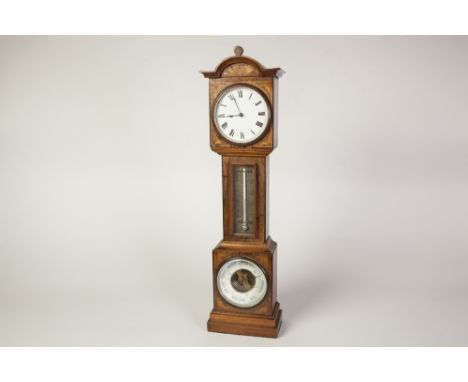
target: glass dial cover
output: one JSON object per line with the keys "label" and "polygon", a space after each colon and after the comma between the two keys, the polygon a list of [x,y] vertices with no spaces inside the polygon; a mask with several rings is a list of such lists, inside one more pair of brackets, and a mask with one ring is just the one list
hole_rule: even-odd
{"label": "glass dial cover", "polygon": [[270,109],[269,104],[262,93],[258,89],[245,85],[234,85],[221,92],[216,101],[213,111],[213,119],[217,129],[222,136],[229,141],[236,144],[248,144],[260,138],[266,132],[270,119]]}
{"label": "glass dial cover", "polygon": [[230,304],[240,308],[247,308],[252,307],[260,303],[266,295],[267,289],[267,280],[264,271],[253,261],[242,258],[236,258],[226,262],[220,269],[217,275],[217,288],[222,297]]}

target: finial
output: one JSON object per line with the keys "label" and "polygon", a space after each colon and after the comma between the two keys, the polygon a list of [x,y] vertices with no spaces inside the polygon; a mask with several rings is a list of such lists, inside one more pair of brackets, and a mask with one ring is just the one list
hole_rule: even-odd
{"label": "finial", "polygon": [[235,56],[241,56],[243,54],[244,50],[241,46],[235,46],[234,50]]}

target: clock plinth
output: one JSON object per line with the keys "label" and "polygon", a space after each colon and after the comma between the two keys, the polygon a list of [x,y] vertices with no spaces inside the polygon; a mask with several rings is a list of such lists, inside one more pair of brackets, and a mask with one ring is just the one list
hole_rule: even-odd
{"label": "clock plinth", "polygon": [[243,314],[239,315],[228,313],[218,312],[214,310],[211,313],[207,325],[208,331],[221,333],[242,335],[264,337],[274,338],[278,337],[282,321],[281,322],[282,311],[280,308],[280,304],[276,302],[273,314],[266,316],[253,315]]}
{"label": "clock plinth", "polygon": [[[221,241],[213,251],[212,257],[213,263],[213,287],[214,291],[213,308],[208,321],[208,331],[266,337],[277,337],[281,326],[281,317],[282,313],[277,297],[277,289],[276,278],[277,266],[276,243],[269,236],[265,243],[252,243],[248,244],[231,241]],[[222,297],[219,289],[217,277],[220,269],[224,264],[237,259],[243,259],[254,262],[265,273],[267,286],[265,294],[258,303],[250,307],[242,307],[236,306]]]}
{"label": "clock plinth", "polygon": [[277,297],[277,244],[268,236],[268,156],[277,145],[277,81],[283,72],[280,68],[267,69],[255,60],[244,56],[242,47],[235,47],[235,56],[223,60],[213,72],[201,72],[209,79],[210,121],[210,148],[222,156],[223,214],[223,239],[212,252],[213,271],[213,309],[207,324],[208,331],[224,333],[276,338],[280,330],[282,313]]}

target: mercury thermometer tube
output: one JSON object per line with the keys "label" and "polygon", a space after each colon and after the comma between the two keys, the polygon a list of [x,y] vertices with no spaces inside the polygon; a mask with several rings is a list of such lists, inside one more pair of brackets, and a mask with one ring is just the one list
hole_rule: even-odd
{"label": "mercury thermometer tube", "polygon": [[247,197],[246,172],[246,168],[243,168],[242,171],[242,228],[243,232],[248,230],[247,219]]}

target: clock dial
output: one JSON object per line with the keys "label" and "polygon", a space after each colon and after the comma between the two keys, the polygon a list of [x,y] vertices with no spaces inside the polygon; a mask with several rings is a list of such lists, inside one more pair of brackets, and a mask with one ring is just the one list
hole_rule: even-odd
{"label": "clock dial", "polygon": [[242,258],[235,258],[225,263],[220,269],[217,276],[217,284],[218,290],[223,298],[229,303],[237,307],[244,308],[252,307],[260,303],[266,295],[267,289],[267,280],[264,272],[255,262]]}
{"label": "clock dial", "polygon": [[218,130],[223,137],[232,143],[241,144],[245,144],[250,143],[260,138],[266,131],[269,124],[270,116],[270,108],[268,102],[259,90],[249,86],[243,85],[235,85],[224,90],[218,97],[213,112],[213,119]]}

